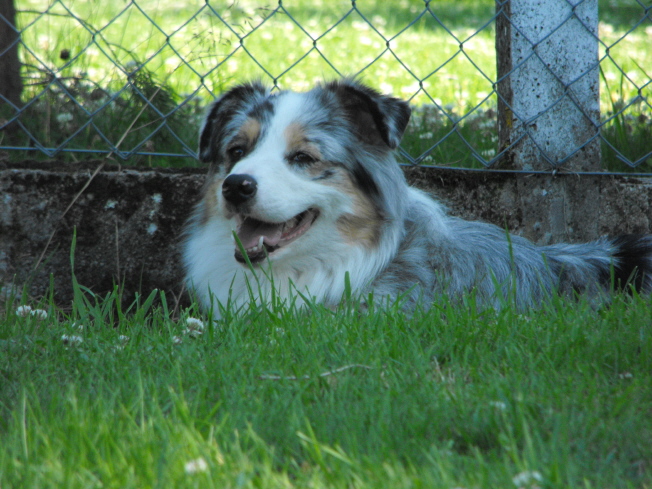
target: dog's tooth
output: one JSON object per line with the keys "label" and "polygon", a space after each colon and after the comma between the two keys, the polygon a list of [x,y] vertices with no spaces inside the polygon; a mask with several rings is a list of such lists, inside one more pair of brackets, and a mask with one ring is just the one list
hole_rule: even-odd
{"label": "dog's tooth", "polygon": [[298,218],[294,217],[284,223],[284,226],[282,232],[286,232],[286,231],[291,229],[295,227],[297,223],[297,219]]}
{"label": "dog's tooth", "polygon": [[259,244],[255,247],[258,249],[262,250],[263,248],[264,237],[262,236],[260,236],[258,243]]}

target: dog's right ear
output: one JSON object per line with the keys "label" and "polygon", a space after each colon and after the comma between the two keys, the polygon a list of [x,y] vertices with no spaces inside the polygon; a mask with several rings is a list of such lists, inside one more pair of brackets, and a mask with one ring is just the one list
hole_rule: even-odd
{"label": "dog's right ear", "polygon": [[263,100],[269,96],[269,90],[259,82],[252,82],[237,86],[229,90],[209,106],[200,131],[198,156],[200,161],[204,163],[218,162],[222,142],[229,132],[230,124],[238,114],[242,113],[259,101]]}

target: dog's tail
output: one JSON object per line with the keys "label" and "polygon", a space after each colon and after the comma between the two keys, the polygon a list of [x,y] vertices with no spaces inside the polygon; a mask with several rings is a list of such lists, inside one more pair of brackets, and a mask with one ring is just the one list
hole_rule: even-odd
{"label": "dog's tail", "polygon": [[559,278],[559,287],[561,292],[596,292],[590,290],[596,285],[604,290],[620,290],[629,291],[633,289],[642,293],[652,293],[652,235],[624,235],[614,238],[604,238],[590,243],[575,245],[562,244],[546,246],[544,253],[549,265]]}

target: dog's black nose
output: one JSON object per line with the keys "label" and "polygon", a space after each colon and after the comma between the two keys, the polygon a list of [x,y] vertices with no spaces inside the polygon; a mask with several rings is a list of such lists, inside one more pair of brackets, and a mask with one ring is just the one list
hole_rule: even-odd
{"label": "dog's black nose", "polygon": [[252,198],[256,194],[257,188],[257,182],[251,175],[245,174],[230,174],[224,181],[222,185],[222,194],[227,201],[234,204],[240,204]]}

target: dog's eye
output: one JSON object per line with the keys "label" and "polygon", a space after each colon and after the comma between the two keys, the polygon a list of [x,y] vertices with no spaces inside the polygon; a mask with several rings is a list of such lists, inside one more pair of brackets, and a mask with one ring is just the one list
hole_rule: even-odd
{"label": "dog's eye", "polygon": [[290,159],[291,162],[297,164],[304,165],[316,162],[316,158],[309,154],[304,152],[297,152],[292,155]]}
{"label": "dog's eye", "polygon": [[243,148],[239,146],[234,146],[236,147],[228,148],[227,152],[231,160],[231,161],[235,161],[239,160],[244,156],[245,152],[244,148]]}

